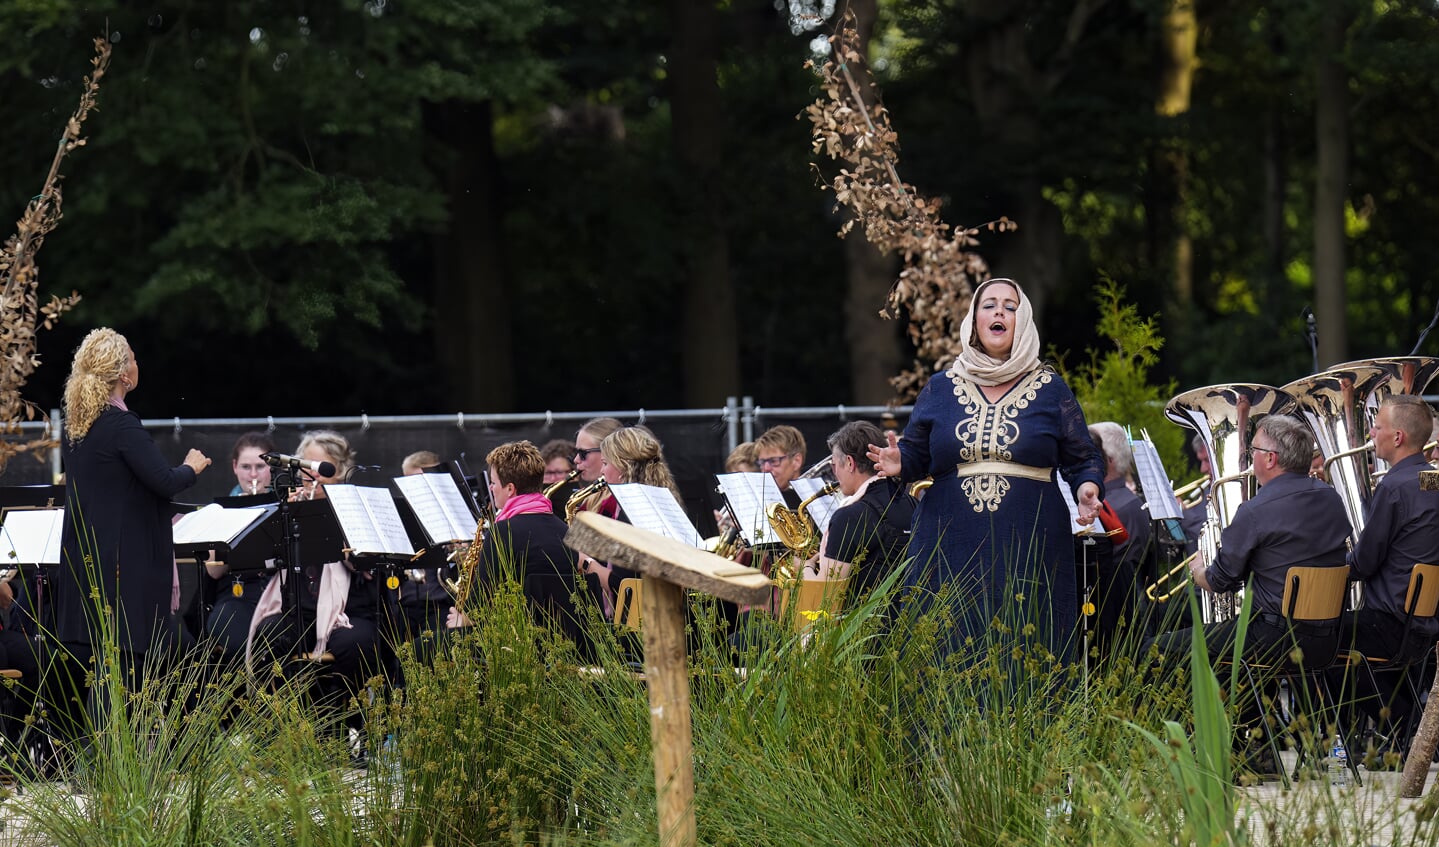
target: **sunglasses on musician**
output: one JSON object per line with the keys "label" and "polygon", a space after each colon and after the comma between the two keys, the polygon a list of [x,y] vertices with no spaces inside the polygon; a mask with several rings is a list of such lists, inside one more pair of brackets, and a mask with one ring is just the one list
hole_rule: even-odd
{"label": "sunglasses on musician", "polygon": [[574,455],[578,461],[585,461],[591,455],[600,451],[601,447],[597,447],[593,448],[577,448]]}

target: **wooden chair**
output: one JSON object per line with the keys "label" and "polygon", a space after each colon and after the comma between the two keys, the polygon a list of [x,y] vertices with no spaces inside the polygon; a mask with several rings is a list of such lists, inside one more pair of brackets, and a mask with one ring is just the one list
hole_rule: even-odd
{"label": "wooden chair", "polygon": [[[1257,683],[1261,674],[1266,680],[1287,681],[1295,709],[1302,707],[1300,690],[1317,692],[1333,713],[1334,724],[1339,727],[1345,750],[1353,750],[1350,739],[1339,720],[1337,702],[1328,687],[1324,673],[1338,659],[1338,629],[1348,591],[1348,568],[1344,566],[1315,567],[1295,566],[1287,570],[1281,606],[1282,615],[1293,643],[1297,629],[1333,628],[1335,647],[1334,652],[1320,656],[1305,655],[1300,666],[1294,666],[1288,659],[1287,650],[1275,661],[1264,663],[1241,658],[1241,667],[1261,715],[1266,712],[1262,689]],[[1265,731],[1265,740],[1276,764],[1281,761],[1275,732]],[[1347,760],[1356,785],[1362,785],[1355,758],[1352,754]],[[1301,754],[1293,775],[1297,779],[1305,752],[1303,744],[1295,744]],[[1280,775],[1286,790],[1289,786],[1289,777],[1281,768]]]}
{"label": "wooden chair", "polygon": [[780,587],[780,621],[790,620],[796,632],[804,631],[820,615],[837,616],[842,609],[850,577],[829,580],[800,580],[794,585]]}
{"label": "wooden chair", "polygon": [[622,580],[616,595],[613,619],[614,625],[638,632],[641,628],[641,604],[643,585],[642,578],[628,578]]}
{"label": "wooden chair", "polygon": [[[1412,568],[1404,605],[1405,621],[1403,638],[1393,654],[1387,656],[1363,654],[1356,650],[1347,652],[1343,657],[1351,667],[1356,665],[1366,673],[1373,691],[1383,694],[1384,689],[1379,686],[1378,675],[1399,676],[1390,690],[1395,691],[1401,682],[1407,686],[1411,704],[1418,710],[1424,701],[1419,688],[1419,679],[1423,677],[1428,661],[1434,650],[1434,641],[1425,639],[1415,629],[1415,621],[1439,615],[1439,565],[1416,563]],[[1392,693],[1383,699],[1388,706],[1393,700]]]}

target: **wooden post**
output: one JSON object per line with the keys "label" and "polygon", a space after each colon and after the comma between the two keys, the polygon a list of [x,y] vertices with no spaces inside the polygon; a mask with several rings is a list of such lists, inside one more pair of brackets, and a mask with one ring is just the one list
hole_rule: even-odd
{"label": "wooden post", "polygon": [[756,604],[769,598],[772,584],[761,572],[633,526],[591,513],[580,513],[570,527],[564,543],[595,557],[627,566],[643,574],[642,623],[657,798],[659,843],[668,847],[688,847],[697,843],[692,756],[692,734],[684,620],[684,588],[699,590],[733,602]]}

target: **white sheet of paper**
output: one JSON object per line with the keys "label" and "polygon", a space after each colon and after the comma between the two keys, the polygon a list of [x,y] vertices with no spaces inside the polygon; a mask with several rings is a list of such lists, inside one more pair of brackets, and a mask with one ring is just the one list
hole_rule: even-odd
{"label": "white sheet of paper", "polygon": [[416,515],[431,543],[435,544],[472,540],[476,534],[477,522],[472,512],[465,506],[463,496],[453,478],[446,474],[423,473],[394,478],[395,483]]}
{"label": "white sheet of paper", "polygon": [[10,568],[20,565],[47,564],[59,564],[61,559],[61,539],[65,512],[63,508],[50,509],[15,509],[6,513],[0,529],[0,568]]}
{"label": "white sheet of paper", "polygon": [[338,522],[352,552],[359,554],[384,554],[413,556],[414,550],[394,502],[388,489],[350,485],[327,485],[325,490],[332,504]]}
{"label": "white sheet of paper", "polygon": [[1174,495],[1172,485],[1156,449],[1152,443],[1146,439],[1132,441],[1135,465],[1151,519],[1178,519],[1182,517],[1182,506]]}
{"label": "white sheet of paper", "polygon": [[173,543],[177,545],[227,545],[238,535],[272,510],[263,506],[227,509],[215,504],[210,504],[182,516],[172,527]]}
{"label": "white sheet of paper", "polygon": [[1094,525],[1088,526],[1079,523],[1079,516],[1076,503],[1071,493],[1070,486],[1060,473],[1056,472],[1057,482],[1056,484],[1067,506],[1071,521],[1071,532],[1075,535],[1088,534],[1094,530]]}
{"label": "white sheet of paper", "polygon": [[765,508],[772,503],[784,504],[784,498],[770,473],[720,473],[717,478],[722,492],[734,511],[742,537],[751,545],[778,543],[765,515]]}
{"label": "white sheet of paper", "polygon": [[609,489],[632,525],[695,547],[702,546],[703,540],[685,512],[668,488],[631,483],[611,485]]}
{"label": "white sheet of paper", "polygon": [[[806,510],[820,532],[826,531],[834,512],[839,508],[841,499],[837,491],[824,497],[818,498],[808,505]],[[824,479],[812,478],[798,478],[792,481],[791,485],[800,495],[802,500],[807,499],[822,490],[826,483]]]}

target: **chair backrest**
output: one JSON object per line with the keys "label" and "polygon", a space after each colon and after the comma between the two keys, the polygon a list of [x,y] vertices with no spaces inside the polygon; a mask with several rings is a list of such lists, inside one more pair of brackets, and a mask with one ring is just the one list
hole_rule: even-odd
{"label": "chair backrest", "polygon": [[796,631],[804,630],[821,613],[832,616],[836,615],[841,611],[850,579],[846,577],[841,579],[821,580],[802,580],[788,590],[782,590],[780,616],[783,621],[793,611],[792,624]]}
{"label": "chair backrest", "polygon": [[639,631],[641,627],[641,602],[643,582],[638,578],[627,578],[622,580],[616,595],[613,622],[617,626]]}
{"label": "chair backrest", "polygon": [[1317,623],[1338,621],[1342,614],[1347,591],[1349,568],[1343,565],[1326,567],[1298,566],[1289,568],[1286,575],[1282,607],[1286,618],[1293,622],[1304,622]]}
{"label": "chair backrest", "polygon": [[1434,617],[1439,611],[1439,565],[1416,563],[1412,568],[1405,603],[1405,610],[1408,615],[1415,618],[1423,618]]}

